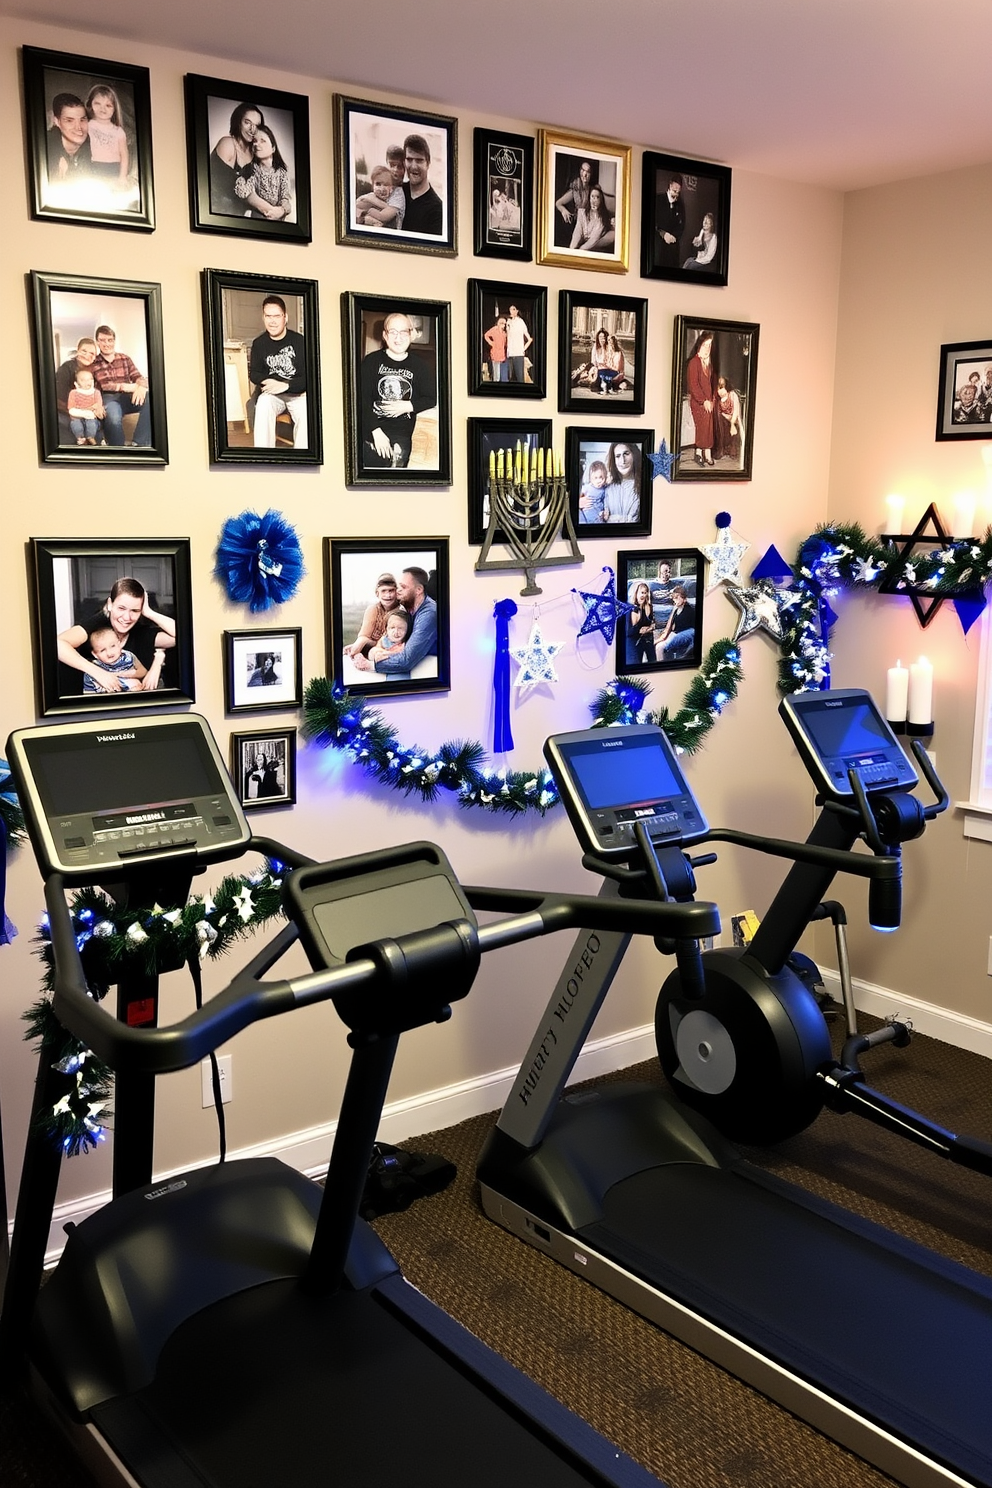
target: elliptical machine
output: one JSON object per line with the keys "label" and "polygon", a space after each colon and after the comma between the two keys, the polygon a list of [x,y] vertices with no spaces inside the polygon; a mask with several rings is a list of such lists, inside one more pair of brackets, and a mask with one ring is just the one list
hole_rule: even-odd
{"label": "elliptical machine", "polygon": [[[948,802],[922,748],[914,756],[934,798],[925,806],[912,794],[919,777],[867,692],[848,690],[788,698],[779,709],[817,788],[820,816],[804,845],[709,827],[663,732],[649,725],[552,737],[545,750],[589,868],[604,875],[603,897],[643,894],[649,882],[660,901],[692,902],[696,871],[713,856],[689,854],[707,843],[728,842],[794,861],[748,948],[706,950],[673,942],[679,963],[662,987],[655,1015],[659,1058],[670,1088],[611,1084],[570,1097],[565,1082],[626,951],[627,937],[580,933],[478,1167],[483,1207],[488,1215],[912,1488],[992,1483],[987,1397],[992,1368],[992,1283],[745,1163],[729,1141],[771,1142],[804,1129],[828,1103],[864,1115],[954,1161],[992,1174],[992,1145],[948,1132],[869,1088],[859,1070],[835,1061],[821,1007],[786,962],[838,870],[868,878],[870,922],[883,931],[898,927],[901,908],[901,851]],[[840,1290],[818,1284],[831,1274],[846,1278]],[[865,1328],[864,1299],[872,1299],[871,1327]],[[861,837],[871,853],[851,851]]]}

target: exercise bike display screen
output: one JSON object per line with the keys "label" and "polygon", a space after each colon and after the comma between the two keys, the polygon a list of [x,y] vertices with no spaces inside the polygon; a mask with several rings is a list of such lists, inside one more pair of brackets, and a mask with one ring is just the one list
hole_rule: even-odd
{"label": "exercise bike display screen", "polygon": [[816,787],[833,795],[852,796],[849,771],[855,770],[866,790],[913,788],[918,782],[916,771],[868,692],[857,688],[796,695],[784,699],[779,708]]}
{"label": "exercise bike display screen", "polygon": [[58,871],[77,878],[93,878],[102,870],[175,855],[177,851],[193,851],[200,861],[232,857],[250,839],[249,829],[209,730],[197,715],[172,716],[149,719],[106,720],[19,731],[10,737],[8,749],[33,846],[43,873]]}
{"label": "exercise bike display screen", "polygon": [[655,725],[638,725],[616,729],[596,729],[549,737],[544,751],[571,822],[585,850],[610,857],[628,854],[635,845],[635,825],[643,821],[653,842],[672,843],[695,840],[706,832],[707,825],[664,732]]}

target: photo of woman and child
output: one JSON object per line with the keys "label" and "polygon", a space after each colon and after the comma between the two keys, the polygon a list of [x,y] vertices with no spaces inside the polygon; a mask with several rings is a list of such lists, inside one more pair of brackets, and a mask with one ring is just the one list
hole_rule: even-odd
{"label": "photo of woman and child", "polygon": [[637,351],[638,311],[605,306],[573,305],[572,314],[569,406],[582,405],[595,397],[612,398],[619,404],[635,404],[635,370]]}
{"label": "photo of woman and child", "polygon": [[690,333],[689,349],[685,369],[681,414],[681,449],[683,460],[680,474],[706,472],[725,473],[745,471],[748,457],[745,421],[745,407],[748,379],[754,376],[754,339],[751,334],[728,329],[716,332],[706,325]]}
{"label": "photo of woman and child", "polygon": [[623,629],[617,631],[618,666],[635,671],[665,667],[698,666],[701,644],[701,605],[697,598],[699,554],[661,556],[619,554],[618,565],[626,574],[627,600],[635,607],[626,617]]}
{"label": "photo of woman and child", "polygon": [[557,151],[555,162],[556,197],[554,203],[554,246],[560,251],[614,255],[616,251],[616,210],[618,161],[592,156],[581,158]]}
{"label": "photo of woman and child", "polygon": [[580,526],[610,524],[631,524],[640,522],[643,487],[643,452],[641,444],[633,440],[607,441],[601,438],[583,439],[579,445],[579,462],[580,482],[577,506],[577,521]]}
{"label": "photo of woman and child", "polygon": [[257,102],[207,97],[208,139],[211,143],[209,161],[210,211],[218,215],[272,222],[296,222],[294,120],[289,110],[267,106],[265,112]]}
{"label": "photo of woman and child", "polygon": [[[91,595],[88,568],[97,566],[96,560],[60,558],[54,560],[57,581],[56,621],[61,696],[156,691],[176,686],[166,662],[176,645],[176,620],[164,610],[175,608],[165,597],[157,601],[163,608],[156,608],[148,590],[137,578],[125,575],[112,583],[105,601]],[[168,586],[168,575],[162,574],[159,584]]]}

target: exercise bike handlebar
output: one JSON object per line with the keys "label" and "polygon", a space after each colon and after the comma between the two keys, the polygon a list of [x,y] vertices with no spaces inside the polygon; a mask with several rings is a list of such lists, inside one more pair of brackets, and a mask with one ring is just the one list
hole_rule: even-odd
{"label": "exercise bike handlebar", "polygon": [[755,850],[773,856],[832,869],[875,880],[899,882],[901,878],[901,860],[898,856],[883,853],[871,856],[846,850],[759,836],[727,828],[717,828],[707,831],[704,841],[723,841]]}

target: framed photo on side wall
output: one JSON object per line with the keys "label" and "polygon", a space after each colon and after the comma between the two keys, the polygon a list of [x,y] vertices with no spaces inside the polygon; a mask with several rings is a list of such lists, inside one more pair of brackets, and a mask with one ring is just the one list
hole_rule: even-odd
{"label": "framed photo on side wall", "polygon": [[309,102],[306,96],[188,73],[184,81],[191,230],[305,243],[311,241],[311,199],[309,133]]}
{"label": "framed photo on side wall", "polygon": [[474,165],[473,182],[475,241],[475,255],[529,261],[532,257],[534,174],[534,138],[477,127],[474,132]]}
{"label": "framed photo on side wall", "polygon": [[671,435],[673,480],[751,480],[755,397],[759,325],[755,324],[676,316],[675,331]]}
{"label": "framed photo on side wall", "polygon": [[322,439],[317,288],[315,281],[261,276],[208,269],[202,272],[207,366],[207,404],[212,460],[218,463],[319,464],[322,459]]}
{"label": "framed photo on side wall", "polygon": [[450,688],[449,641],[448,538],[419,537],[327,541],[326,577],[329,623],[328,675],[347,690],[378,695],[446,691]]}
{"label": "framed photo on side wall", "polygon": [[561,290],[559,297],[559,408],[560,412],[610,414],[644,414],[647,329],[647,299]]}
{"label": "framed photo on side wall", "polygon": [[231,774],[242,806],[248,810],[296,804],[296,765],[297,731],[295,727],[231,733]]}
{"label": "framed photo on side wall", "polygon": [[224,649],[225,708],[228,713],[298,708],[302,703],[302,630],[298,627],[225,631],[223,635]]}
{"label": "framed photo on side wall", "polygon": [[188,539],[35,539],[30,540],[34,603],[35,656],[39,716],[184,704],[194,702],[190,544]]}
{"label": "framed photo on side wall", "polygon": [[629,262],[629,229],[631,148],[615,142],[543,130],[539,136],[541,170],[539,187],[538,260],[542,264],[626,274]]}
{"label": "framed photo on side wall", "polygon": [[731,188],[731,169],[724,166],[647,151],[642,156],[641,276],[723,287],[728,283]]}
{"label": "framed photo on side wall", "polygon": [[573,524],[582,538],[603,538],[615,540],[651,534],[653,486],[649,457],[654,447],[654,430],[643,429],[568,427],[566,431],[566,471]]}
{"label": "framed photo on side wall", "polygon": [[541,399],[546,395],[547,333],[547,292],[546,287],[470,279],[468,283],[469,337],[469,393],[480,396]]}
{"label": "framed photo on side wall", "polygon": [[456,118],[389,106],[335,94],[336,239],[338,243],[454,257],[457,250],[457,122]]}
{"label": "framed photo on side wall", "polygon": [[149,71],[145,68],[24,46],[22,53],[27,140],[31,166],[32,216],[105,227],[119,227],[150,231],[155,225]]}
{"label": "framed photo on side wall", "polygon": [[936,440],[977,439],[992,439],[992,340],[941,345],[940,356]]}
{"label": "framed photo on side wall", "polygon": [[702,653],[702,617],[704,590],[704,558],[698,549],[621,550],[617,555],[617,596],[635,606],[616,629],[616,667],[619,675],[700,666]]}
{"label": "framed photo on side wall", "polygon": [[153,284],[31,272],[38,428],[41,459],[47,463],[166,464],[168,459],[160,285]]}

